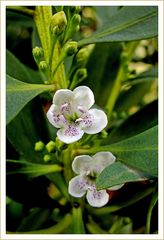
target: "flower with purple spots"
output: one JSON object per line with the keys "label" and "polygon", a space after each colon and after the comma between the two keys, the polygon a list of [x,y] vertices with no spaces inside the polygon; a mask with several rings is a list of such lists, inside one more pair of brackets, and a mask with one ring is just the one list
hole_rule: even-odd
{"label": "flower with purple spots", "polygon": [[74,142],[78,140],[82,137],[84,133],[91,134],[95,134],[101,131],[106,127],[107,123],[107,117],[105,113],[101,110],[94,108],[90,109],[95,102],[93,93],[90,88],[85,86],[81,86],[76,88],[72,91],[68,89],[63,89],[57,90],[53,98],[53,103],[49,109],[47,113],[47,117],[49,121],[54,127],[59,128],[57,135],[59,139],[63,142],[68,144]]}
{"label": "flower with purple spots", "polygon": [[[79,175],[70,180],[68,190],[69,194],[73,196],[74,197],[79,198],[85,195],[86,193],[86,197],[89,204],[94,207],[101,207],[105,205],[109,200],[109,194],[104,190],[97,191],[96,189],[96,185],[95,184],[97,176],[101,173],[103,169],[109,165],[114,163],[116,158],[115,157],[111,152],[97,152],[92,158],[88,155],[82,155],[75,157],[75,158],[72,163],[72,168],[74,172]],[[108,189],[111,190],[117,190],[123,186],[123,184],[119,185],[117,185],[110,188]]]}

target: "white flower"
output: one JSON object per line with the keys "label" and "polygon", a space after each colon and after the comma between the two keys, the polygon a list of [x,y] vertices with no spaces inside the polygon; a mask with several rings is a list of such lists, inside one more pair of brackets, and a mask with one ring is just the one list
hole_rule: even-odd
{"label": "white flower", "polygon": [[[74,197],[79,198],[85,195],[86,193],[86,197],[89,204],[94,207],[101,207],[105,205],[108,202],[109,198],[109,194],[104,190],[97,191],[96,188],[95,182],[97,177],[102,171],[105,167],[115,162],[115,156],[110,152],[98,152],[92,157],[91,157],[87,155],[76,156],[72,164],[72,168],[74,172],[79,175],[70,180],[68,190],[69,194],[73,196]],[[113,187],[109,188],[109,190],[116,190],[122,187],[123,185],[122,183],[121,185],[117,185]]]}
{"label": "white flower", "polygon": [[85,86],[81,86],[74,89],[73,91],[66,89],[57,90],[53,98],[53,103],[47,113],[47,117],[51,124],[57,128],[61,128],[57,132],[58,138],[63,142],[68,144],[74,142],[78,140],[82,137],[84,133],[95,134],[101,131],[106,127],[107,123],[107,117],[105,113],[101,110],[95,109],[90,109],[94,102],[94,97],[93,93],[90,88]]}

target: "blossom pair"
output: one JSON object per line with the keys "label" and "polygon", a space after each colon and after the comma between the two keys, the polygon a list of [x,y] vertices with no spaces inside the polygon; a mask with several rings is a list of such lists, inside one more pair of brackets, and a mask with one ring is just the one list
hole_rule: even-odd
{"label": "blossom pair", "polygon": [[47,113],[47,117],[49,121],[54,127],[59,128],[57,135],[59,139],[63,142],[68,144],[77,141],[82,137],[84,133],[91,134],[95,134],[101,131],[106,127],[107,123],[107,116],[101,109],[91,108],[95,102],[93,93],[89,87],[85,86],[81,86],[76,88],[72,91],[68,89],[63,89],[57,90],[53,98],[53,103]]}
{"label": "blossom pair", "polygon": [[[116,159],[114,155],[110,152],[97,152],[92,158],[88,155],[83,155],[75,157],[75,158],[72,164],[72,168],[75,173],[79,175],[77,176],[76,176],[70,180],[68,190],[69,194],[77,198],[83,197],[86,193],[86,197],[89,204],[94,207],[101,207],[105,205],[109,200],[110,196],[110,194],[108,194],[106,190],[99,190],[99,192],[96,188],[96,180],[98,176],[103,170],[106,167],[114,163]],[[117,190],[123,186],[125,184],[120,184],[122,185],[117,185],[110,188],[108,189],[111,190]]]}

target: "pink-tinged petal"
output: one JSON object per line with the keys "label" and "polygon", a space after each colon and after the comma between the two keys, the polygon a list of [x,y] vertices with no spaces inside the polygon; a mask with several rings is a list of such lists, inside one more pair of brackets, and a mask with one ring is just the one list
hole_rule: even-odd
{"label": "pink-tinged petal", "polygon": [[93,157],[93,161],[94,163],[93,165],[93,169],[96,173],[100,173],[103,169],[109,165],[114,163],[116,159],[116,157],[110,152],[100,152],[96,153]]}
{"label": "pink-tinged petal", "polygon": [[77,176],[73,178],[69,181],[68,191],[71,196],[79,198],[83,196],[84,196],[88,188],[88,184],[85,178],[86,177],[81,176]]}
{"label": "pink-tinged petal", "polygon": [[61,90],[57,90],[53,98],[53,104],[54,104],[60,107],[62,104],[69,103],[73,100],[74,95],[72,91],[67,89],[59,89]]}
{"label": "pink-tinged petal", "polygon": [[118,184],[120,185],[116,185],[112,187],[111,187],[107,189],[113,191],[118,190],[124,186],[124,184]]}
{"label": "pink-tinged petal", "polygon": [[75,157],[72,163],[72,168],[75,173],[80,174],[87,174],[88,171],[90,171],[91,165],[92,163],[93,165],[93,161],[92,158],[88,155],[81,155],[76,157]]}
{"label": "pink-tinged petal", "polygon": [[[107,126],[107,122],[108,123],[106,114],[101,110],[95,109],[90,109],[85,117],[86,120],[89,120],[87,121],[86,122],[86,128],[84,125],[83,128],[84,132],[90,134],[95,134],[100,132]],[[86,119],[86,118],[88,115],[88,119]]]}
{"label": "pink-tinged petal", "polygon": [[64,116],[60,114],[59,109],[56,105],[52,104],[47,113],[47,117],[49,121],[54,127],[59,128],[60,128],[66,125],[66,121],[67,122]]}
{"label": "pink-tinged petal", "polygon": [[83,106],[87,109],[88,109],[93,105],[95,100],[94,101],[94,97],[93,93],[89,87],[85,86],[81,86],[76,88],[73,90],[74,97],[74,101],[78,106],[82,106],[83,108]]}
{"label": "pink-tinged petal", "polygon": [[108,193],[104,190],[97,191],[96,188],[93,187],[93,188],[88,189],[86,197],[89,204],[93,207],[101,207],[105,205],[109,201],[109,197]]}
{"label": "pink-tinged petal", "polygon": [[84,133],[84,131],[79,128],[74,124],[72,124],[67,126],[63,128],[61,128],[61,129],[57,131],[57,135],[60,141],[61,141],[68,144],[72,143],[79,140],[83,135]]}

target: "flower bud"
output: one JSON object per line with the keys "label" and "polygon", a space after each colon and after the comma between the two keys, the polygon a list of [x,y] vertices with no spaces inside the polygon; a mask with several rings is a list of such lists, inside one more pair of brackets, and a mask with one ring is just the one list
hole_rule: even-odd
{"label": "flower bud", "polygon": [[43,151],[44,150],[44,146],[45,146],[43,142],[41,141],[39,141],[35,143],[35,148],[34,146],[35,151]]}
{"label": "flower bud", "polygon": [[65,29],[67,25],[67,19],[65,14],[64,11],[59,11],[61,12],[58,12],[52,16],[50,26],[51,33],[57,35],[57,36],[61,34]]}
{"label": "flower bud", "polygon": [[79,14],[75,14],[72,18],[72,23],[77,25],[78,24],[81,22],[81,16]]}
{"label": "flower bud", "polygon": [[44,55],[43,49],[40,47],[37,47],[33,48],[32,52],[35,60],[37,63],[41,61],[43,59]]}
{"label": "flower bud", "polygon": [[45,154],[47,155],[44,155],[43,159],[45,163],[46,162],[47,162],[51,160],[51,156],[49,154]]}
{"label": "flower bud", "polygon": [[70,56],[76,53],[77,51],[77,49],[78,45],[76,41],[69,41],[71,42],[67,42],[64,46],[63,50],[64,50],[67,56]]}
{"label": "flower bud", "polygon": [[56,147],[56,146],[55,142],[51,141],[46,145],[46,148],[49,153],[53,153],[55,151]]}
{"label": "flower bud", "polygon": [[43,71],[45,71],[47,69],[47,65],[46,61],[41,61],[39,64],[39,69]]}
{"label": "flower bud", "polygon": [[75,60],[75,64],[77,64],[79,66],[85,66],[85,65],[87,62],[89,55],[89,50],[88,52],[87,48],[84,48],[80,49],[76,55]]}

